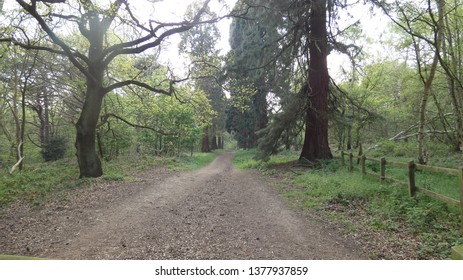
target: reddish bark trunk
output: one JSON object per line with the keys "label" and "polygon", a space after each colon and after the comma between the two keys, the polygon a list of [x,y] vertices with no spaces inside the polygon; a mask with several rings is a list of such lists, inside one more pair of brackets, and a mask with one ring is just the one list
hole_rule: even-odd
{"label": "reddish bark trunk", "polygon": [[315,161],[321,159],[332,159],[332,154],[328,142],[328,101],[329,79],[327,64],[327,42],[326,19],[326,0],[314,0],[312,6],[312,11],[310,19],[311,33],[308,38],[312,38],[309,47],[310,58],[309,77],[309,86],[307,91],[308,97],[308,103],[306,119],[306,130],[304,143],[300,157],[300,160],[304,160]]}

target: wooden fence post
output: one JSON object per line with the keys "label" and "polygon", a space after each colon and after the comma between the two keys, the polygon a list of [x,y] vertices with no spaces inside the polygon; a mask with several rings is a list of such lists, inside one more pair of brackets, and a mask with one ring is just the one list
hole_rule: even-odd
{"label": "wooden fence post", "polygon": [[461,221],[461,233],[463,237],[463,167],[460,167],[459,170],[460,189],[460,203]]}
{"label": "wooden fence post", "polygon": [[380,179],[382,183],[385,179],[386,177],[385,173],[386,171],[386,160],[383,156],[383,158],[381,158],[380,163]]}
{"label": "wooden fence post", "polygon": [[364,155],[362,155],[360,159],[362,174],[365,175],[366,173],[366,156]]}
{"label": "wooden fence post", "polygon": [[411,197],[415,196],[416,192],[415,175],[416,166],[413,160],[408,163],[408,168],[409,186],[409,194]]}
{"label": "wooden fence post", "polygon": [[352,172],[353,170],[353,154],[351,153],[349,153],[349,171]]}

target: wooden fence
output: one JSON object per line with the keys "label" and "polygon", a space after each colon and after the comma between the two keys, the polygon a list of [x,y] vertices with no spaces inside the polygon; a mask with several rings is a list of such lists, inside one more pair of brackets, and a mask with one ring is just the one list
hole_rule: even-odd
{"label": "wooden fence", "polygon": [[[352,172],[354,171],[354,158],[358,160],[361,167],[361,171],[364,175],[380,179],[380,181],[394,183],[409,189],[409,195],[413,197],[418,192],[443,202],[459,207],[461,214],[461,233],[463,236],[463,167],[456,169],[443,168],[417,164],[413,160],[407,163],[403,163],[387,161],[386,158],[377,159],[364,156],[366,155],[355,156],[351,153],[346,153],[342,150],[341,155],[341,160],[343,165],[346,165],[346,155],[348,158],[348,170]],[[460,200],[457,200],[417,186],[415,180],[415,173],[417,170],[441,173],[458,176],[459,180],[460,194]],[[409,170],[408,171],[408,183],[391,178],[386,177],[386,165],[388,165]],[[380,170],[379,174],[375,173],[367,172],[366,167],[366,160],[380,164]]]}

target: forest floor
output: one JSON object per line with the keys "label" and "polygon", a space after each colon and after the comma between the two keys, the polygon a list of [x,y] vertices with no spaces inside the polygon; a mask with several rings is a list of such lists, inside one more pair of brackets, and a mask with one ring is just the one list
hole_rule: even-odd
{"label": "forest floor", "polygon": [[347,239],[336,226],[314,213],[302,212],[288,205],[271,182],[257,171],[243,171],[234,169],[231,163],[232,153],[227,153],[218,156],[210,166],[194,171],[174,172],[159,168],[135,175],[131,181],[98,181],[90,185],[57,193],[52,199],[42,205],[34,206],[29,203],[19,202],[0,210],[0,254],[21,255],[57,259],[367,259],[366,254],[354,240]]}

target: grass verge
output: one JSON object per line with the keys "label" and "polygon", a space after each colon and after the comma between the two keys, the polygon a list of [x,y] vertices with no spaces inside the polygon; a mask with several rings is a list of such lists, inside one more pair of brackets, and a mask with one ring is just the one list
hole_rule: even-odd
{"label": "grass verge", "polygon": [[285,151],[276,155],[272,156],[268,161],[261,161],[255,160],[256,151],[254,148],[249,150],[237,150],[231,162],[235,165],[234,166],[240,169],[244,169],[255,168],[263,170],[267,170],[273,166],[277,166],[297,160],[298,156],[297,154],[291,151]]}
{"label": "grass verge", "polygon": [[216,156],[226,151],[222,150],[217,150],[212,153],[194,153],[193,156],[183,156],[170,158],[166,158],[167,162],[166,166],[170,169],[174,171],[181,171],[194,170],[199,169],[208,165],[214,160]]}
{"label": "grass verge", "polygon": [[[285,183],[278,184],[283,195],[293,204],[303,209],[310,209],[335,222],[342,225],[347,235],[360,240],[370,251],[369,257],[373,259],[383,258],[390,259],[445,259],[450,257],[450,247],[463,244],[459,231],[460,224],[459,209],[420,194],[413,198],[409,197],[406,190],[394,185],[379,182],[370,178],[365,178],[359,173],[350,173],[336,161],[329,161],[321,163],[317,169],[303,169],[283,162],[279,165],[256,162],[253,158],[252,151],[238,151],[235,163],[239,168],[257,168],[264,169],[266,174]],[[268,162],[282,162],[280,156]],[[280,168],[281,164],[286,168]]]}
{"label": "grass verge", "polygon": [[[424,188],[454,199],[459,200],[459,180],[458,176],[436,172],[422,171],[415,171],[415,178],[417,187]],[[386,177],[407,183],[408,181],[408,169],[404,168],[395,167],[389,164],[386,164]],[[365,165],[367,172],[379,175],[380,171],[380,164],[378,163],[367,160]],[[395,162],[408,163],[411,158],[401,157],[390,157],[386,158],[386,162]],[[436,163],[434,166],[446,167],[455,169],[460,164],[454,161],[454,165],[437,164],[439,161],[435,160]],[[354,162],[357,173],[361,167],[355,164]],[[378,161],[381,157],[377,157]]]}

